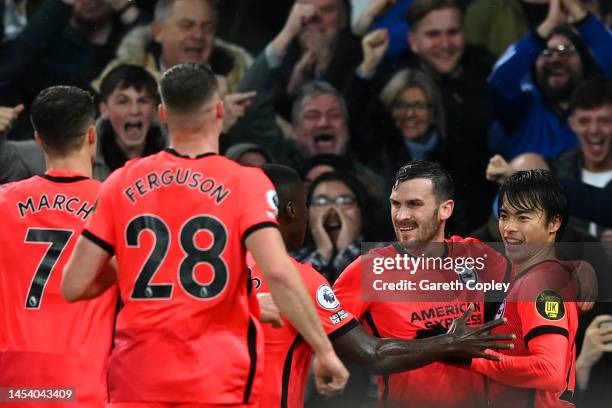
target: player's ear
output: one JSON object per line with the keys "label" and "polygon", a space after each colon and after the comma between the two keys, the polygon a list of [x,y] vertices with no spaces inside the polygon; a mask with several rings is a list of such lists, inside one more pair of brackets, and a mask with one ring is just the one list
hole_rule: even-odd
{"label": "player's ear", "polygon": [[34,139],[37,145],[43,148],[43,143],[39,133],[36,131],[34,131]]}
{"label": "player's ear", "polygon": [[454,208],[454,201],[452,200],[446,200],[440,204],[439,209],[438,216],[440,221],[445,221],[450,218],[453,212]]}
{"label": "player's ear", "polygon": [[95,125],[92,125],[88,128],[87,137],[88,144],[93,145],[95,145],[97,141],[97,131]]}
{"label": "player's ear", "polygon": [[219,119],[223,119],[223,118],[225,115],[225,109],[223,101],[220,99],[219,99],[216,105],[216,118]]}
{"label": "player's ear", "polygon": [[167,112],[163,104],[159,104],[158,106],[159,118],[161,123],[166,124],[167,124]]}
{"label": "player's ear", "polygon": [[285,206],[284,210],[288,218],[291,220],[295,219],[296,216],[296,212],[294,203],[291,201],[289,201]]}
{"label": "player's ear", "polygon": [[562,223],[561,216],[557,215],[556,214],[550,222],[548,227],[548,231],[550,234],[558,232],[560,228]]}

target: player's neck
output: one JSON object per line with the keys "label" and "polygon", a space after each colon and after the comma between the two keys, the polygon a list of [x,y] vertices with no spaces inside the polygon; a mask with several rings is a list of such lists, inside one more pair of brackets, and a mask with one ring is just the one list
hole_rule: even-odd
{"label": "player's neck", "polygon": [[51,157],[45,153],[46,167],[46,171],[59,171],[80,173],[88,177],[92,177],[92,163],[90,158],[74,155],[63,157]]}
{"label": "player's neck", "polygon": [[520,273],[526,270],[535,265],[547,260],[556,258],[555,252],[555,248],[554,243],[548,243],[544,244],[541,244],[541,248],[532,256],[525,260],[520,262],[515,262],[515,270]]}
{"label": "player's neck", "polygon": [[207,153],[219,153],[219,140],[218,136],[211,135],[191,134],[171,134],[171,143],[170,147],[182,155],[193,157]]}

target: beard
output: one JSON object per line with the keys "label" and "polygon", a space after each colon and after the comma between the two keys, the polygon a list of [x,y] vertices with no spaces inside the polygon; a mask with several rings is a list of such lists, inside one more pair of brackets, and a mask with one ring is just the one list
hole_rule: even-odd
{"label": "beard", "polygon": [[442,223],[438,218],[438,209],[436,209],[433,215],[427,222],[418,224],[418,230],[416,238],[414,240],[406,242],[402,242],[400,238],[401,234],[397,233],[397,238],[401,245],[406,249],[416,246],[429,243],[433,241],[438,234],[440,230]]}
{"label": "beard", "polygon": [[[581,74],[577,72],[572,71],[571,68],[564,65],[554,64],[550,64],[542,68],[542,72],[538,72],[537,79],[538,84],[546,100],[554,102],[568,101],[573,91],[581,80]],[[568,74],[568,78],[563,84],[557,85],[551,85],[550,82],[551,72],[559,67],[567,70]]]}

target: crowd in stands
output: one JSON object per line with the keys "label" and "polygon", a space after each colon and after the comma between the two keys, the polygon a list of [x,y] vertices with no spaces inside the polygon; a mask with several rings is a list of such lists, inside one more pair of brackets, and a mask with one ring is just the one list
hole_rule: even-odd
{"label": "crowd in stands", "polygon": [[[159,77],[164,70],[186,61],[209,65],[221,81],[226,112],[221,143],[222,154],[248,167],[277,162],[298,170],[307,185],[310,225],[306,246],[292,254],[300,261],[308,261],[333,284],[344,268],[360,254],[361,242],[392,240],[387,203],[394,173],[410,159],[438,161],[450,172],[456,184],[456,208],[446,230],[451,235],[473,236],[485,241],[498,241],[497,184],[517,170],[547,168],[562,181],[569,194],[572,217],[562,241],[612,243],[612,1],[608,0],[156,0],[0,0],[0,178],[0,184],[44,173],[44,154],[34,141],[29,116],[30,105],[40,90],[53,85],[75,85],[96,95],[98,106],[97,134],[99,138],[93,175],[101,181],[128,160],[153,154],[167,147],[167,134],[157,115]],[[582,350],[578,359],[579,405],[587,406],[612,393],[605,381],[612,372],[612,353],[605,352],[599,323],[612,309],[603,305],[584,318]]]}

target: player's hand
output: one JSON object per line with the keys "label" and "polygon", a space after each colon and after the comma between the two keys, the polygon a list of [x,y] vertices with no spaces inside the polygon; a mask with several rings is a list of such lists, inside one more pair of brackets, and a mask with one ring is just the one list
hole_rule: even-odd
{"label": "player's hand", "polygon": [[[492,354],[485,353],[485,350],[511,349],[514,346],[510,343],[499,343],[499,341],[515,340],[514,334],[498,334],[492,335],[487,332],[491,329],[506,323],[506,319],[498,319],[487,323],[477,328],[471,328],[467,327],[467,322],[474,310],[474,305],[471,304],[462,316],[454,320],[446,334],[439,337],[445,336],[445,344],[447,344],[448,357],[460,358],[462,360],[474,358],[483,358],[496,361],[501,360],[501,356]],[[380,346],[378,353],[381,356],[388,356],[404,354],[406,352],[403,347],[392,344]]]}
{"label": "player's hand", "polygon": [[363,60],[358,69],[360,74],[364,76],[368,76],[372,75],[382,60],[388,48],[390,41],[388,31],[383,28],[371,32],[362,39]]}
{"label": "player's hand", "polygon": [[225,115],[223,118],[223,133],[227,133],[246,112],[246,111],[251,104],[252,100],[256,95],[256,91],[250,91],[250,92],[227,94],[223,99],[225,108]]}
{"label": "player's hand", "polygon": [[272,326],[276,328],[280,328],[284,326],[284,323],[279,310],[270,293],[258,293],[257,298],[259,303],[260,311],[260,316],[259,320],[263,323],[267,323],[272,324]]}
{"label": "player's hand", "polygon": [[580,262],[577,268],[574,269],[572,275],[572,282],[575,288],[577,296],[577,304],[580,312],[585,313],[592,309],[597,298],[598,292],[598,288],[597,277],[593,268],[589,262]]}
{"label": "player's hand", "polygon": [[23,112],[24,108],[24,104],[20,104],[14,107],[0,107],[0,137],[4,136],[9,132],[12,127],[14,122],[17,118],[21,112]]}
{"label": "player's hand", "polygon": [[512,343],[499,343],[499,341],[512,340],[516,337],[512,334],[500,334],[492,335],[488,333],[490,329],[506,323],[506,319],[498,319],[487,323],[477,328],[469,328],[466,323],[474,310],[474,305],[472,303],[461,317],[454,320],[447,333],[451,338],[451,345],[450,352],[453,357],[466,358],[483,358],[496,361],[500,361],[502,356],[485,353],[487,349],[494,350],[514,348]]}
{"label": "player's hand", "polygon": [[317,391],[324,396],[329,397],[340,394],[343,392],[349,377],[349,373],[332,349],[329,352],[321,354],[316,354],[313,365],[313,369]]}
{"label": "player's hand", "polygon": [[500,155],[496,155],[490,158],[486,171],[486,176],[487,180],[496,182],[502,184],[506,179],[512,175],[512,170],[510,166],[506,160]]}
{"label": "player's hand", "polygon": [[311,205],[309,209],[309,222],[312,236],[318,253],[328,262],[330,261],[334,250],[334,245],[324,226],[324,221],[328,213],[331,209],[331,207],[317,207]]}

